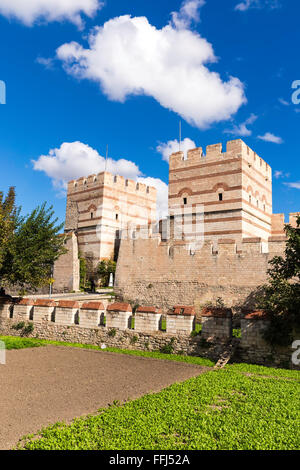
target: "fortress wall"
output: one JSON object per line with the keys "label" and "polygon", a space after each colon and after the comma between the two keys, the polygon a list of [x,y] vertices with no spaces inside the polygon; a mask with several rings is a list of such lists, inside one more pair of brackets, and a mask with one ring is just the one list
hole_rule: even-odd
{"label": "fortress wall", "polygon": [[276,255],[284,255],[285,241],[284,237],[271,239],[268,245],[268,252],[264,252],[262,243],[260,239],[244,239],[241,249],[237,249],[235,240],[224,239],[219,241],[217,253],[213,248],[212,241],[205,242],[201,249],[194,252],[189,250],[187,243],[178,241],[162,242],[158,236],[145,240],[122,240],[117,267],[115,285],[115,291],[122,299],[133,300],[140,304],[160,306],[166,311],[176,304],[194,305],[198,314],[201,306],[209,301],[214,301],[220,296],[228,306],[247,305],[252,299],[253,293],[258,287],[267,281],[268,262]]}

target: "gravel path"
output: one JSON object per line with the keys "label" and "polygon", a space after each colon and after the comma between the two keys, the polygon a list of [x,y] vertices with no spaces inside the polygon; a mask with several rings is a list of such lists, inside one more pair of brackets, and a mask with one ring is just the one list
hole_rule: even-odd
{"label": "gravel path", "polygon": [[58,421],[69,421],[73,418],[92,413],[116,400],[123,401],[136,398],[150,392],[156,392],[175,382],[179,382],[198,375],[208,369],[195,365],[157,359],[129,356],[120,354],[75,348],[47,346],[38,348],[7,351],[7,364],[0,367],[0,450],[13,448],[23,435],[36,432],[43,427]]}

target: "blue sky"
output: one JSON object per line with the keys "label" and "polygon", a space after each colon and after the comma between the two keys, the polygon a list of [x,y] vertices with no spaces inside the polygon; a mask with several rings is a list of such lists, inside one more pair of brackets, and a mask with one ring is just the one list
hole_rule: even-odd
{"label": "blue sky", "polygon": [[25,214],[44,201],[52,204],[59,219],[64,221],[65,207],[64,184],[68,179],[99,171],[103,168],[106,145],[109,145],[109,170],[158,185],[160,206],[164,205],[168,176],[167,149],[175,149],[180,119],[185,147],[202,146],[241,138],[273,167],[273,211],[289,213],[300,210],[299,142],[300,106],[292,102],[292,83],[300,78],[297,46],[300,42],[299,16],[300,6],[295,0],[163,0],[159,2],[138,0],[27,0],[25,9],[17,0],[0,0],[0,79],[6,83],[6,105],[0,105],[0,152],[1,158],[0,189],[6,191],[10,185],[15,185],[19,202]]}

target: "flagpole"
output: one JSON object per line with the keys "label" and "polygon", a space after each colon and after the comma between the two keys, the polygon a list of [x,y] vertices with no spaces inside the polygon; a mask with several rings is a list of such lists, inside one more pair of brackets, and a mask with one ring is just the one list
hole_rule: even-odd
{"label": "flagpole", "polygon": [[181,119],[179,122],[179,151],[181,151],[181,142],[182,138],[181,133]]}

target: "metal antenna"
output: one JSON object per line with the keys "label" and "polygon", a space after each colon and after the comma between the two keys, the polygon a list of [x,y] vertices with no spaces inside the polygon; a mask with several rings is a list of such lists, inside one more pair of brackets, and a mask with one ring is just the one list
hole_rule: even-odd
{"label": "metal antenna", "polygon": [[181,119],[179,122],[179,151],[181,151],[181,142],[182,138],[181,133]]}
{"label": "metal antenna", "polygon": [[106,154],[105,169],[105,173],[107,170],[108,156],[108,146],[107,144]]}

